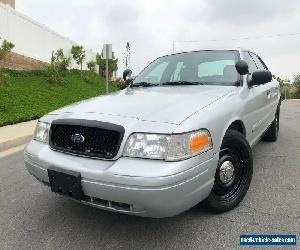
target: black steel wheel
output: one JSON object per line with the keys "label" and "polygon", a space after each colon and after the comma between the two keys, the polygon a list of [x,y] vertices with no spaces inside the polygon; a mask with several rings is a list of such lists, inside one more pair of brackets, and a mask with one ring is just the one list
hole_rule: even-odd
{"label": "black steel wheel", "polygon": [[215,175],[215,180],[213,188],[209,196],[205,201],[205,203],[208,207],[210,211],[218,213],[227,211],[232,209],[239,204],[246,194],[251,181],[253,168],[252,157],[252,151],[246,139],[242,134],[235,130],[229,130],[224,137],[219,155],[219,160]]}

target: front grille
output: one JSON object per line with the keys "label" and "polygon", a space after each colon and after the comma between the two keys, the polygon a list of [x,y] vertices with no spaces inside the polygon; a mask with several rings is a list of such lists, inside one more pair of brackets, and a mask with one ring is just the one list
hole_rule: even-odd
{"label": "front grille", "polygon": [[123,138],[124,132],[124,128],[121,126],[109,123],[96,121],[73,119],[60,119],[52,122],[50,130],[50,138],[49,142],[52,149],[74,154],[105,159],[110,159],[116,156]]}

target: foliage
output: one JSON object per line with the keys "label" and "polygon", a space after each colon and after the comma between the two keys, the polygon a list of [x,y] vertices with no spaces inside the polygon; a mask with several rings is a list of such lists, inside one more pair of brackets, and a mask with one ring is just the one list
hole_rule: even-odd
{"label": "foliage", "polygon": [[288,84],[284,84],[280,89],[280,93],[282,98],[285,99],[290,99],[292,96],[290,86]]}
{"label": "foliage", "polygon": [[82,73],[81,76],[84,82],[85,81],[87,83],[93,83],[93,82],[98,80],[95,78],[99,78],[99,75],[94,72],[88,71],[86,71]]}
{"label": "foliage", "polygon": [[276,78],[276,79],[278,82],[281,88],[282,86],[283,88],[284,83],[284,80],[279,77]]}
{"label": "foliage", "polygon": [[37,76],[48,76],[47,72],[44,70],[29,70],[31,71],[25,70],[19,70],[5,69],[1,69],[1,72],[3,72],[8,74],[12,77],[20,77]]}
{"label": "foliage", "polygon": [[103,55],[98,53],[96,55],[96,63],[98,66],[98,71],[99,75],[103,77],[104,79],[105,77],[105,59],[103,59]]}
{"label": "foliage", "polygon": [[294,81],[293,83],[295,87],[294,98],[300,98],[300,74],[298,74],[294,77]]}
{"label": "foliage", "polygon": [[5,39],[4,39],[0,48],[0,60],[4,59],[7,54],[8,53],[16,46],[11,42],[10,42]]}
{"label": "foliage", "polygon": [[82,72],[82,65],[85,58],[85,51],[83,47],[84,46],[74,45],[73,45],[71,49],[71,53],[73,57],[73,58],[76,62],[79,66],[80,64],[80,69]]}
{"label": "foliage", "polygon": [[91,72],[95,72],[96,66],[96,62],[94,61],[89,61],[88,63],[87,61],[87,66],[88,68]]}
{"label": "foliage", "polygon": [[283,99],[290,99],[292,96],[291,89],[291,85],[286,82],[289,80],[284,80],[279,77],[277,77],[273,75],[273,78],[276,79],[280,86],[280,90],[281,96]]}
{"label": "foliage", "polygon": [[56,53],[52,56],[50,65],[48,65],[46,66],[46,70],[48,73],[48,81],[54,83],[63,83],[64,81],[64,76],[65,78],[67,71],[68,73],[68,68],[70,64],[71,60],[70,58],[65,56],[63,50],[64,49],[58,49]]}
{"label": "foliage", "polygon": [[114,81],[116,85],[117,85],[119,89],[123,89],[127,87],[127,85],[126,85],[124,80],[122,79],[124,78],[119,77],[114,80]]}
{"label": "foliage", "polygon": [[[0,95],[0,127],[10,124],[36,119],[49,112],[64,106],[81,100],[100,95],[105,94],[105,85],[103,79],[94,73],[95,77],[91,78],[89,84],[87,84],[81,79],[79,70],[72,70],[65,76],[65,84],[60,85],[50,84],[47,80],[47,73],[35,75],[35,73],[22,75],[16,72],[16,76],[11,75],[10,84],[1,88]],[[115,84],[110,84],[110,91],[118,90]],[[83,74],[87,73],[89,74],[92,72],[83,72]]]}
{"label": "foliage", "polygon": [[117,67],[118,59],[115,58],[114,53],[113,54],[113,59],[109,60],[109,64],[108,62],[109,68],[110,76],[112,76],[112,73],[118,70],[118,65]]}
{"label": "foliage", "polygon": [[[3,60],[7,55],[15,46],[14,44],[10,42],[5,39],[4,39],[0,48],[0,60]],[[10,75],[9,73],[4,71],[5,70],[1,70],[0,73],[0,88],[1,88],[9,83],[10,79]]]}
{"label": "foliage", "polygon": [[273,75],[273,78],[276,79],[279,84],[280,88],[280,91],[282,98],[287,98],[287,88],[284,84],[284,80],[279,77],[277,77]]}
{"label": "foliage", "polygon": [[11,76],[10,78],[10,75],[8,73],[1,71],[0,72],[0,91],[2,86],[3,87],[8,84],[9,84]]}
{"label": "foliage", "polygon": [[[97,53],[96,58],[96,64],[98,65],[99,69],[99,73],[104,79],[105,77],[105,73],[106,61],[107,60],[103,59],[103,54],[101,54]],[[113,59],[109,59],[108,61],[109,71],[109,78],[111,78],[113,73],[114,72],[118,70],[118,66],[117,65],[118,59],[115,59],[114,54],[113,52]]]}

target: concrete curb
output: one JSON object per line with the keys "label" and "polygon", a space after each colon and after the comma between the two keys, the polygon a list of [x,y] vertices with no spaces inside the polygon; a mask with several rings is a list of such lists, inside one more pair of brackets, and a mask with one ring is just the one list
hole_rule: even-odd
{"label": "concrete curb", "polygon": [[21,136],[13,139],[2,142],[0,142],[0,152],[4,151],[17,146],[27,143],[31,140],[33,135],[31,134],[29,135]]}
{"label": "concrete curb", "polygon": [[297,101],[295,102],[300,101],[300,99],[288,99],[284,101]]}
{"label": "concrete curb", "polygon": [[16,124],[3,127],[0,127],[0,152],[28,143],[32,138],[33,136],[35,125],[36,127],[37,120],[32,120],[34,121],[30,121]]}

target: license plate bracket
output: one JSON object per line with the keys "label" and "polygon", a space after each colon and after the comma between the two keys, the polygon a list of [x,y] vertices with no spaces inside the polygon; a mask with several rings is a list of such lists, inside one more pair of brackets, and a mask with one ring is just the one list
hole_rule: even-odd
{"label": "license plate bracket", "polygon": [[51,166],[48,170],[49,184],[50,182],[51,191],[54,192],[68,196],[77,200],[82,200],[83,198],[83,192],[81,184],[81,174],[78,172],[62,169],[57,167]]}

